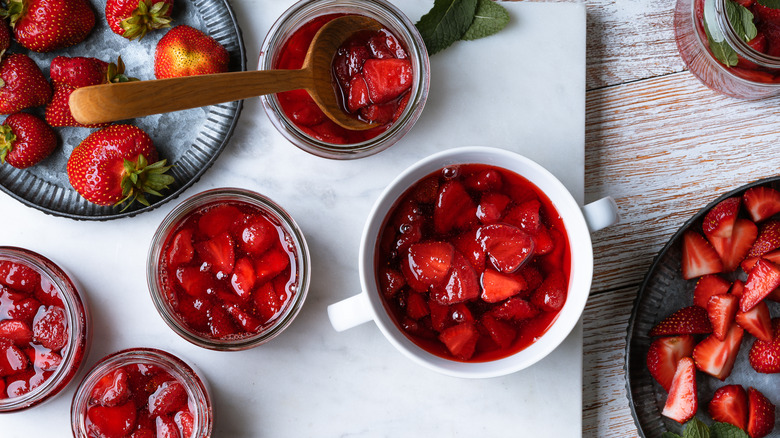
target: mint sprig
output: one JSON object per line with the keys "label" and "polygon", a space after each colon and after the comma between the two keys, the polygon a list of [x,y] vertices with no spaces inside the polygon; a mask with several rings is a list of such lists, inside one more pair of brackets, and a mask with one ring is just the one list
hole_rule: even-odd
{"label": "mint sprig", "polygon": [[[704,27],[710,49],[713,55],[722,63],[728,67],[736,66],[739,61],[736,51],[726,42],[725,37],[720,30],[716,22],[714,24],[714,2],[711,0],[705,0],[704,23]],[[732,0],[725,1],[726,9],[726,13],[729,21],[737,34],[743,41],[748,42],[756,37],[758,31],[753,21],[754,17],[752,13],[747,8]]]}
{"label": "mint sprig", "polygon": [[729,423],[717,422],[708,428],[706,424],[696,418],[692,418],[685,426],[682,436],[671,432],[666,432],[662,434],[662,438],[749,438],[749,435],[743,430]]}
{"label": "mint sprig", "polygon": [[509,21],[509,15],[505,8],[490,0],[434,0],[434,4],[431,10],[420,18],[416,25],[426,45],[430,56],[448,47],[455,42],[462,39],[474,40],[494,34],[504,28]]}
{"label": "mint sprig", "polygon": [[780,0],[757,0],[757,3],[761,4],[763,6],[774,9],[780,9]]}

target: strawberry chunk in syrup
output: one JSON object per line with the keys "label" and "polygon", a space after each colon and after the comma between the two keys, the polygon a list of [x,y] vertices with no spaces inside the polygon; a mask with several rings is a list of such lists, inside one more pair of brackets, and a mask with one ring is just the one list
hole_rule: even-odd
{"label": "strawberry chunk in syrup", "polygon": [[[403,194],[389,213],[377,242],[377,285],[388,309],[398,326],[413,342],[433,354],[457,361],[479,361],[505,357],[525,348],[545,333],[566,302],[570,269],[568,240],[560,218],[545,195],[523,177],[495,166],[468,164],[442,169],[421,179]],[[537,253],[533,247],[544,231],[547,237],[544,254]],[[413,239],[402,240],[405,229]]]}

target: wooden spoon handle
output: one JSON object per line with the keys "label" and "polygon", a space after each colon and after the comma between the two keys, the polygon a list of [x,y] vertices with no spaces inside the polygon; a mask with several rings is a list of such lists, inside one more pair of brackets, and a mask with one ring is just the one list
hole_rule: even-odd
{"label": "wooden spoon handle", "polygon": [[306,70],[265,70],[214,74],[155,80],[98,85],[76,89],[71,95],[69,102],[72,115],[79,123],[90,124],[109,122],[167,112],[176,111],[244,99],[262,95],[311,87],[311,73]]}

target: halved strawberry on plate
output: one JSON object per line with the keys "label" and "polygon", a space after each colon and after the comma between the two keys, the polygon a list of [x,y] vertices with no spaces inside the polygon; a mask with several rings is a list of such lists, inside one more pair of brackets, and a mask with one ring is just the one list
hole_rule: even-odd
{"label": "halved strawberry on plate", "polygon": [[492,224],[481,227],[477,232],[477,238],[492,264],[499,271],[505,273],[509,273],[513,272],[519,268],[528,260],[533,257],[535,245],[533,239],[530,235],[518,228],[507,224]]}
{"label": "halved strawberry on plate", "polygon": [[727,238],[731,237],[734,225],[737,219],[741,203],[741,197],[734,197],[723,200],[705,214],[702,225],[702,230],[708,238],[713,237]]}
{"label": "halved strawberry on plate", "polygon": [[713,335],[708,337],[695,346],[693,353],[693,358],[698,369],[719,379],[724,380],[731,374],[740,346],[744,331],[738,325],[732,325],[723,342]]}
{"label": "halved strawberry on plate", "polygon": [[483,301],[490,303],[497,303],[517,294],[527,288],[526,280],[521,275],[503,274],[493,269],[486,269],[481,278],[482,292],[481,297]]}
{"label": "halved strawberry on plate", "polygon": [[698,403],[696,377],[696,368],[692,359],[688,357],[681,359],[678,363],[662,413],[663,415],[676,421],[682,424],[693,418],[698,409]]}
{"label": "halved strawberry on plate", "polygon": [[444,344],[453,356],[463,360],[468,360],[473,356],[477,342],[479,338],[479,333],[472,322],[466,322],[450,327],[441,332],[439,336],[440,341]]}
{"label": "halved strawberry on plate", "polygon": [[667,336],[691,334],[707,334],[712,332],[712,326],[709,320],[707,312],[704,308],[697,306],[690,306],[681,309],[661,321],[661,322],[651,329],[649,335],[653,337],[658,336]]}
{"label": "halved strawberry on plate", "polygon": [[709,405],[709,413],[713,420],[717,422],[723,422],[731,424],[743,430],[747,430],[748,412],[748,399],[747,394],[741,385],[726,385],[716,390]]}
{"label": "halved strawberry on plate", "polygon": [[743,200],[745,208],[750,215],[753,221],[760,222],[767,219],[780,212],[780,192],[769,187],[763,186],[759,186],[748,189],[743,195]]}
{"label": "halved strawberry on plate", "polygon": [[452,263],[452,268],[444,281],[439,284],[432,287],[430,293],[431,301],[436,301],[442,304],[451,304],[460,303],[477,298],[480,292],[479,279],[475,271],[468,262],[468,260],[459,251],[454,251],[454,255]]}
{"label": "halved strawberry on plate", "polygon": [[708,315],[713,327],[713,336],[722,341],[723,341],[735,320],[739,305],[739,301],[738,297],[728,294],[720,294],[711,297],[707,305],[707,309]]}
{"label": "halved strawberry on plate", "polygon": [[743,293],[740,302],[740,311],[745,312],[750,310],[780,286],[780,266],[777,265],[764,259],[759,259],[755,266],[748,274]]}
{"label": "halved strawberry on plate", "polygon": [[762,258],[776,264],[780,264],[780,250],[774,250],[759,256],[748,257],[743,260],[740,265],[745,272],[749,272],[755,265],[758,260]]}
{"label": "halved strawberry on plate", "polygon": [[773,334],[770,341],[765,341],[761,339],[756,339],[751,348],[749,354],[749,361],[754,370],[760,373],[772,374],[776,373],[780,373],[780,318],[773,318],[772,323]]}
{"label": "halved strawberry on plate", "polygon": [[670,389],[679,360],[685,357],[691,357],[695,344],[694,336],[690,335],[680,335],[682,336],[663,337],[655,339],[650,345],[646,361],[648,369],[652,377],[668,392]]}
{"label": "halved strawberry on plate", "polygon": [[723,271],[723,264],[718,253],[702,235],[695,231],[691,230],[687,230],[683,235],[681,267],[683,278],[687,280],[709,274],[719,273]]}
{"label": "halved strawberry on plate", "polygon": [[758,236],[756,240],[748,253],[748,257],[758,257],[780,248],[780,221],[774,220],[770,220],[760,224]]}
{"label": "halved strawberry on plate", "polygon": [[726,294],[731,287],[731,283],[720,276],[716,274],[709,274],[701,277],[697,282],[693,294],[694,298],[693,301],[695,305],[706,309],[710,298],[715,295]]}
{"label": "halved strawberry on plate", "polygon": [[415,290],[419,292],[426,292],[428,289],[441,283],[446,279],[452,267],[455,250],[451,244],[446,242],[433,241],[431,242],[417,243],[410,246],[406,260],[401,262],[401,268],[407,283]]}
{"label": "halved strawberry on plate", "polygon": [[771,342],[773,335],[771,318],[768,306],[765,302],[761,302],[747,312],[738,311],[735,319],[737,324],[755,337],[766,342]]}
{"label": "halved strawberry on plate", "polygon": [[737,219],[732,228],[732,234],[728,237],[707,236],[710,242],[720,257],[723,263],[723,272],[730,272],[736,269],[748,255],[754,244],[758,235],[758,227],[751,221],[747,219]]}
{"label": "halved strawberry on plate", "polygon": [[751,387],[748,390],[748,403],[749,409],[747,431],[751,438],[761,438],[770,434],[774,428],[776,407],[770,400],[759,391]]}

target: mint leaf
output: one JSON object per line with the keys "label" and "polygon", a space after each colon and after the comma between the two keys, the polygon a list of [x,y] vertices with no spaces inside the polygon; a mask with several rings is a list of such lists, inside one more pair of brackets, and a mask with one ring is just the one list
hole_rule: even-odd
{"label": "mint leaf", "polygon": [[469,28],[474,20],[478,0],[435,0],[433,8],[419,20],[416,25],[426,45],[430,56],[448,47],[463,36]]}
{"label": "mint leaf", "polygon": [[670,432],[667,431],[662,434],[661,438],[683,438],[683,437],[677,434]]}
{"label": "mint leaf", "polygon": [[757,0],[757,3],[761,4],[763,6],[774,9],[780,9],[780,0]]}
{"label": "mint leaf", "polygon": [[[705,0],[703,24],[708,41],[709,48],[713,55],[717,59],[723,64],[728,67],[736,66],[738,62],[738,58],[737,54],[727,43],[717,23],[715,22],[717,13],[714,6],[715,0]],[[727,0],[728,4],[732,0]]]}
{"label": "mint leaf", "polygon": [[752,13],[745,7],[733,1],[730,0],[725,3],[727,16],[732,26],[737,34],[743,41],[748,42],[757,36],[757,29],[753,21],[754,17]]}
{"label": "mint leaf", "polygon": [[492,35],[503,29],[510,22],[510,16],[507,10],[502,6],[491,0],[479,0],[473,22],[466,32],[462,37],[463,40],[474,40]]}
{"label": "mint leaf", "polygon": [[708,427],[701,421],[696,418],[694,418],[687,423],[683,434],[683,438],[710,438],[710,433]]}
{"label": "mint leaf", "polygon": [[749,436],[746,432],[739,428],[731,424],[727,423],[718,422],[713,424],[710,428],[711,438],[749,438]]}

